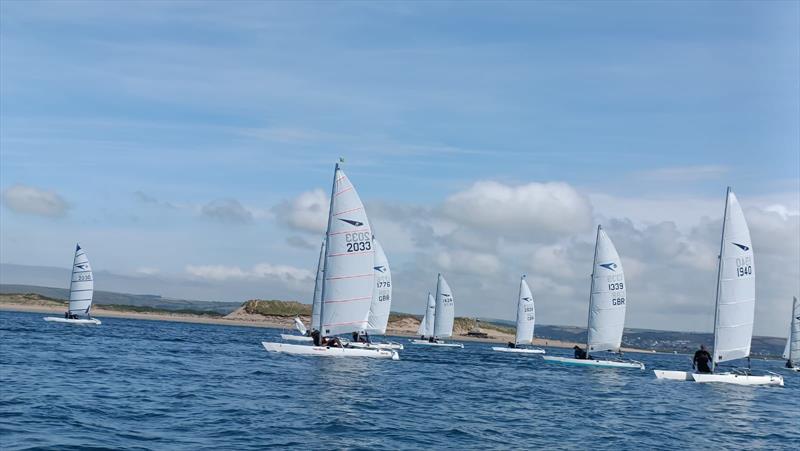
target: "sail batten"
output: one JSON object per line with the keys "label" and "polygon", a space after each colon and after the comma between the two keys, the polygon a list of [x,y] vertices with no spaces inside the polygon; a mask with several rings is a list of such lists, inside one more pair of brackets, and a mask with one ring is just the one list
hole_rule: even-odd
{"label": "sail batten", "polygon": [[367,328],[374,283],[374,248],[371,228],[363,204],[349,179],[337,163],[335,171],[330,203],[323,269],[324,274],[321,293],[320,318],[322,334],[326,336],[363,331]]}
{"label": "sail batten", "polygon": [[76,247],[71,277],[70,290],[69,305],[68,309],[71,314],[89,314],[92,304],[94,283],[92,269],[85,252],[78,243]]}
{"label": "sail batten", "polygon": [[626,285],[622,263],[614,245],[602,227],[598,225],[591,287],[587,342],[589,351],[619,351],[624,330],[626,307]]}
{"label": "sail batten", "polygon": [[440,273],[437,282],[437,289],[435,301],[435,314],[434,321],[433,336],[437,338],[443,338],[452,336],[454,321],[454,300],[453,295],[448,283]]}
{"label": "sail batten", "polygon": [[749,357],[751,346],[755,306],[755,270],[753,250],[748,226],[741,207],[734,193],[728,189],[720,250],[717,297],[715,314],[713,360],[714,364]]}

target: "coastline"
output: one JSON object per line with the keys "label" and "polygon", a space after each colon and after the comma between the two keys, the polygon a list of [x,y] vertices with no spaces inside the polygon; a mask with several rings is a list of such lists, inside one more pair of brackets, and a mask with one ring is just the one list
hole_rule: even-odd
{"label": "coastline", "polygon": [[[294,332],[293,317],[268,317],[249,315],[231,318],[225,317],[215,317],[182,313],[172,313],[136,312],[109,310],[104,309],[100,306],[94,306],[92,315],[99,318],[115,318],[139,320],[167,321],[202,324],[268,328],[283,330],[289,332]],[[64,315],[64,306],[31,305],[12,303],[0,303],[0,311],[8,311]],[[513,339],[513,335],[489,329],[490,337],[486,338],[474,337],[463,335],[454,335],[450,340],[481,343],[504,344]],[[579,343],[535,338],[532,346],[562,348],[570,348]],[[413,338],[418,337],[414,331],[409,331],[408,327],[393,328],[391,324],[386,333],[387,337]],[[644,353],[651,354],[653,351],[629,348],[623,348],[624,352]]]}

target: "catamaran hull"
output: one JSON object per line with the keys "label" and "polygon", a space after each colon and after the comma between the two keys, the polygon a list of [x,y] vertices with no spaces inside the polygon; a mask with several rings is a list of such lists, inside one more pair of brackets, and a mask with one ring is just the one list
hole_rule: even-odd
{"label": "catamaran hull", "polygon": [[305,336],[292,334],[280,334],[281,338],[281,339],[289,341],[306,342],[312,342],[313,338],[309,336]]}
{"label": "catamaran hull", "polygon": [[420,345],[435,347],[460,348],[464,348],[463,344],[457,343],[433,342],[427,340],[423,340],[415,339],[411,340],[411,344]]}
{"label": "catamaran hull", "polygon": [[349,342],[346,346],[350,348],[373,349],[382,349],[399,350],[403,350],[404,346],[399,343],[373,343],[353,342]]}
{"label": "catamaran hull", "polygon": [[685,381],[693,381],[699,383],[724,383],[738,385],[747,385],[751,386],[758,385],[765,385],[784,386],[783,376],[777,375],[750,375],[731,373],[693,373],[681,371],[669,371],[655,370],[654,373],[658,379]]}
{"label": "catamaran hull", "polygon": [[77,325],[102,325],[101,321],[93,318],[89,319],[69,319],[61,317],[43,317],[44,321],[51,322],[63,323]]}
{"label": "catamaran hull", "polygon": [[261,342],[265,349],[269,352],[283,353],[297,355],[335,357],[356,357],[379,358],[395,360],[399,360],[399,356],[397,352],[392,350],[378,349],[364,349],[344,348],[321,346],[314,346],[287,344],[283,343]]}
{"label": "catamaran hull", "polygon": [[578,359],[553,356],[543,356],[543,359],[550,362],[582,366],[617,368],[634,368],[644,370],[645,366],[643,363],[635,361],[617,361],[593,359]]}
{"label": "catamaran hull", "polygon": [[497,347],[492,347],[492,350],[500,352],[512,353],[525,354],[545,354],[546,350],[542,349],[535,348],[531,349],[521,348]]}

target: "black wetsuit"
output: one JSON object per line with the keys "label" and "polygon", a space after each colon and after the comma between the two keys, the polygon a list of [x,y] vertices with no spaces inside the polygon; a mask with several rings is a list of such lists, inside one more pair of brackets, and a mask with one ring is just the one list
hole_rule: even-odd
{"label": "black wetsuit", "polygon": [[712,356],[705,350],[698,350],[694,355],[693,363],[695,367],[699,373],[711,373],[712,371],[708,364],[712,360]]}
{"label": "black wetsuit", "polygon": [[587,355],[585,351],[584,350],[580,348],[576,348],[574,354],[574,358],[577,359],[587,359]]}
{"label": "black wetsuit", "polygon": [[516,348],[516,344],[513,342],[508,342],[508,348]]}

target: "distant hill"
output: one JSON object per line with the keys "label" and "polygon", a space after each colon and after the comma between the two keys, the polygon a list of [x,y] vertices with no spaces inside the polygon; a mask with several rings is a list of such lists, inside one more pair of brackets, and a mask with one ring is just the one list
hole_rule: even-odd
{"label": "distant hill", "polygon": [[[237,302],[224,302],[200,301],[164,298],[158,295],[148,295],[126,294],[99,290],[94,292],[94,302],[98,305],[124,305],[138,307],[147,307],[161,310],[176,311],[205,311],[218,313],[224,315],[233,311],[242,305]],[[0,287],[0,294],[18,294],[33,293],[52,299],[63,300],[69,298],[69,289],[28,285],[3,284]]]}

